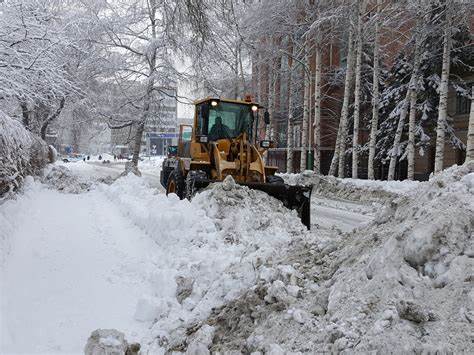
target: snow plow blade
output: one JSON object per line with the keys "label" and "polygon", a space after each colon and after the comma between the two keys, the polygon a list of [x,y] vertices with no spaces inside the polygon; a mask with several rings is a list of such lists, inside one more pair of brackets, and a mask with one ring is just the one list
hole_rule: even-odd
{"label": "snow plow blade", "polygon": [[312,190],[312,186],[298,186],[283,184],[255,183],[238,183],[253,189],[262,191],[275,198],[282,201],[283,205],[289,209],[293,209],[297,211],[298,215],[301,219],[302,223],[306,226],[309,231],[310,227],[310,201]]}

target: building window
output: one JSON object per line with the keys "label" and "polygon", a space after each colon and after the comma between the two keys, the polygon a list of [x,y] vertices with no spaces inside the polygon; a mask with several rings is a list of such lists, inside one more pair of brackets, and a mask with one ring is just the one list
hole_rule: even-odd
{"label": "building window", "polygon": [[470,106],[471,102],[470,98],[465,96],[460,96],[462,95],[458,94],[456,96],[456,114],[468,114],[470,111]]}

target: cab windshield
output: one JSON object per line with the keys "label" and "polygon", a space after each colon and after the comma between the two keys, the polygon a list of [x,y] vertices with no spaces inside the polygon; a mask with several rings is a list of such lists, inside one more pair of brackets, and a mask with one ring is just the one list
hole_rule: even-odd
{"label": "cab windshield", "polygon": [[252,112],[249,105],[223,102],[219,102],[217,106],[211,106],[209,111],[208,132],[209,140],[215,141],[219,139],[225,139],[234,138],[244,132],[249,132],[249,128],[251,127],[252,117]]}

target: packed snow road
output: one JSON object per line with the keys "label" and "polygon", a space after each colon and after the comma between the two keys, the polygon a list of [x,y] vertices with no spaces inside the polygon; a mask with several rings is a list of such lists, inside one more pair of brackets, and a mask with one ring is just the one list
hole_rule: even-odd
{"label": "packed snow road", "polygon": [[348,232],[372,220],[374,215],[374,206],[362,203],[358,203],[341,199],[330,199],[322,196],[314,195],[311,200],[311,218],[312,228],[325,228],[327,229],[336,228],[344,232]]}
{"label": "packed snow road", "polygon": [[[141,172],[144,179],[149,185],[162,191],[164,190],[160,183],[160,178],[159,173],[162,167],[157,165],[161,163],[161,160],[154,160],[153,162],[149,161],[141,162],[139,167]],[[119,176],[123,172],[125,168],[125,162],[122,161],[105,164],[99,161],[85,163],[90,166],[99,174],[107,174],[115,178]]]}

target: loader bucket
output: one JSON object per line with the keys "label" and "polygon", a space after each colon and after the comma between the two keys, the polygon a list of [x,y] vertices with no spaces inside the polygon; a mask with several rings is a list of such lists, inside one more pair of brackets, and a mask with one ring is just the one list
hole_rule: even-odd
{"label": "loader bucket", "polygon": [[275,198],[281,201],[285,207],[296,210],[302,222],[307,228],[309,231],[310,227],[310,201],[312,190],[312,186],[294,186],[281,183],[277,184],[261,183],[240,183],[240,185],[248,186],[249,188],[262,191]]}

